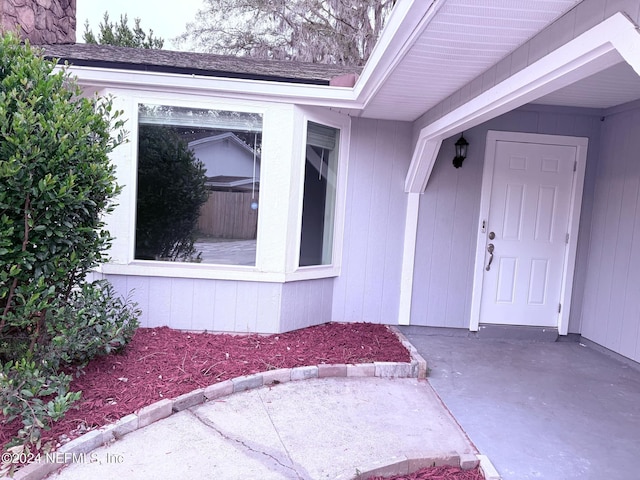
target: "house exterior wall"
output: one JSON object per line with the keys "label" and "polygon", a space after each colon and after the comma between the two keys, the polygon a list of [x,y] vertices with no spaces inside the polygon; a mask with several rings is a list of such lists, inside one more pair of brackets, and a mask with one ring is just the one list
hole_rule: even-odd
{"label": "house exterior wall", "polygon": [[583,204],[577,254],[572,308],[569,327],[569,332],[579,332],[583,290],[589,241],[590,217],[599,143],[600,121],[601,110],[577,109],[529,105],[496,118],[464,133],[470,144],[467,158],[460,169],[455,169],[452,164],[457,136],[444,140],[425,192],[420,201],[411,312],[411,324],[457,328],[469,328],[474,263],[487,130],[564,135],[590,138],[589,142]]}
{"label": "house exterior wall", "polygon": [[21,39],[28,39],[33,44],[76,43],[76,0],[1,0],[0,5],[0,31],[15,31],[18,26]]}
{"label": "house exterior wall", "polygon": [[309,280],[285,283],[282,287],[282,297],[280,319],[280,331],[290,331],[332,321],[332,304],[334,281],[333,277],[328,279]]}
{"label": "house exterior wall", "polygon": [[279,333],[331,321],[333,278],[282,283],[255,282],[118,275],[104,275],[121,295],[128,296],[137,303],[142,313],[140,319],[142,327],[168,326],[172,328],[183,330],[249,333]]}
{"label": "house exterior wall", "polygon": [[640,164],[637,153],[640,149],[640,101],[611,109],[605,113],[599,152],[599,161],[595,175],[589,248],[587,256],[587,267],[584,271],[585,281],[582,303],[582,336],[636,361],[640,361]]}
{"label": "house exterior wall", "polygon": [[350,156],[348,176],[343,258],[340,277],[335,278],[332,317],[334,321],[350,322],[397,323],[398,314],[405,215],[407,197],[403,189],[404,181],[412,152],[411,127],[410,123],[354,118],[352,122]]}

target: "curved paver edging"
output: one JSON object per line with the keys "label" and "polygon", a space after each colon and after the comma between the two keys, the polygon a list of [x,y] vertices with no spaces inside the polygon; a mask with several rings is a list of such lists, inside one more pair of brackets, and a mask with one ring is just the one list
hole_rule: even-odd
{"label": "curved paver edging", "polygon": [[[127,415],[114,423],[91,431],[63,445],[51,455],[53,462],[46,461],[32,463],[14,473],[13,480],[40,480],[63,466],[72,462],[74,457],[89,453],[95,449],[122,437],[127,434],[144,427],[180,411],[196,406],[205,402],[248,390],[293,381],[304,380],[313,378],[346,377],[420,378],[425,379],[427,370],[425,361],[409,341],[397,329],[390,327],[411,355],[411,362],[378,362],[358,364],[326,364],[271,370],[259,373],[237,377],[186,393],[173,399],[164,399],[142,408],[136,413]],[[6,476],[0,480],[10,480]]]}
{"label": "curved paver edging", "polygon": [[360,468],[356,468],[356,475],[347,477],[341,476],[335,480],[367,480],[373,477],[392,477],[400,475],[408,475],[427,467],[440,466],[452,466],[467,470],[475,468],[479,465],[485,480],[500,480],[500,477],[495,469],[487,457],[483,455],[467,454],[460,454],[452,451],[449,455],[437,457],[409,456],[394,457],[384,461],[380,461]]}

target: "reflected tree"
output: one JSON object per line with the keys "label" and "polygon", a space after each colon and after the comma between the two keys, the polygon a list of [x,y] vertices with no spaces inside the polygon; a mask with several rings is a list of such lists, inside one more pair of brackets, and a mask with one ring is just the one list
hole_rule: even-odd
{"label": "reflected tree", "polygon": [[140,125],[139,135],[137,213],[136,228],[136,246],[135,255],[136,259],[182,261],[199,261],[199,256],[194,247],[195,236],[200,209],[207,199],[205,170],[202,164],[188,148],[186,144],[172,128],[148,125]]}

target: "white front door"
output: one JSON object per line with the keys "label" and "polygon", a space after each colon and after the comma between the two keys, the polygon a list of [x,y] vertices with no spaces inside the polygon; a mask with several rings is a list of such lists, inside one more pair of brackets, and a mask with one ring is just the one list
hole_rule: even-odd
{"label": "white front door", "polygon": [[482,268],[481,291],[479,295],[479,323],[554,327],[558,327],[565,284],[573,205],[579,146],[494,139],[494,144],[490,150],[493,158],[486,160],[490,172],[486,172],[483,188],[483,202],[488,208],[482,213],[476,267]]}

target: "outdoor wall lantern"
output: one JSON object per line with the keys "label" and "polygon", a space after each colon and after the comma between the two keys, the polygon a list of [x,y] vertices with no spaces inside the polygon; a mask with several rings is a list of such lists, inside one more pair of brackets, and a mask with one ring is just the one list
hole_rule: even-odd
{"label": "outdoor wall lantern", "polygon": [[455,146],[456,157],[453,160],[453,164],[455,168],[460,168],[464,159],[466,158],[467,154],[467,149],[469,144],[462,134],[461,134],[460,138],[456,141]]}

